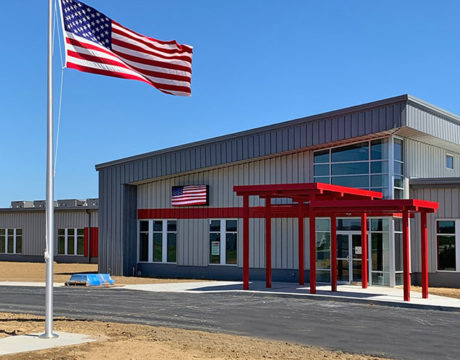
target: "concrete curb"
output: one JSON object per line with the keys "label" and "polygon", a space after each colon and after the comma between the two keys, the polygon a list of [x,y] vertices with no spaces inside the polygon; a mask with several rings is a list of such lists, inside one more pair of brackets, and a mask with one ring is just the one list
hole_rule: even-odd
{"label": "concrete curb", "polygon": [[[290,293],[268,292],[236,290],[230,290],[226,291],[214,291],[211,293],[227,293],[238,294],[246,296],[271,297],[292,298],[306,298],[319,301],[334,301],[338,302],[362,304],[375,305],[413,309],[421,309],[437,311],[460,312],[460,308],[448,306],[440,305],[421,304],[396,302],[383,300],[367,299],[347,297],[333,296],[313,294],[296,294]],[[201,292],[187,292],[189,293],[202,294]]]}

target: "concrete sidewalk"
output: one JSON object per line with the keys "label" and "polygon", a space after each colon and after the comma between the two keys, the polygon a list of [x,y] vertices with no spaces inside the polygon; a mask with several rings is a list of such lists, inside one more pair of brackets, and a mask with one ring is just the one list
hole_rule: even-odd
{"label": "concrete sidewalk", "polygon": [[413,308],[419,308],[435,310],[457,311],[460,312],[460,299],[446,297],[434,295],[429,295],[428,299],[423,299],[421,293],[417,292],[411,292],[411,301],[406,303],[403,299],[403,289],[378,286],[371,286],[366,289],[362,289],[361,286],[353,285],[339,285],[337,292],[330,292],[330,285],[317,285],[317,294],[311,296],[308,286],[301,286],[295,283],[279,282],[274,282],[271,289],[265,288],[265,282],[259,281],[254,281],[250,283],[250,290],[246,291],[242,289],[242,282],[218,281],[207,281],[205,282],[171,283],[165,284],[150,284],[128,285],[115,289],[124,289],[157,292],[181,292],[202,294],[207,293],[246,293],[265,296],[304,297],[315,298],[321,300],[330,300],[346,302],[363,303]]}
{"label": "concrete sidewalk", "polygon": [[0,356],[4,355],[49,349],[57,347],[76,345],[89,342],[95,341],[95,339],[87,335],[77,334],[62,332],[57,332],[58,337],[47,339],[40,338],[40,334],[32,334],[16,336],[10,336],[0,339]]}

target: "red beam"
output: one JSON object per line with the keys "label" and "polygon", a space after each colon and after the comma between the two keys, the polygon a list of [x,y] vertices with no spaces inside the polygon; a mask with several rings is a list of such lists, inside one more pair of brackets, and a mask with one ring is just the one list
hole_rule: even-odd
{"label": "red beam", "polygon": [[265,226],[266,248],[266,287],[270,289],[272,285],[271,264],[271,215],[272,217],[271,210],[271,198],[267,197],[265,200]]}
{"label": "red beam", "polygon": [[315,214],[310,208],[310,230],[309,228],[310,236],[309,242],[310,248],[310,294],[316,294],[316,237],[315,218]]}
{"label": "red beam", "polygon": [[[248,291],[249,287],[249,196],[246,194],[243,198],[243,289]],[[222,240],[225,241],[225,239]]]}
{"label": "red beam", "polygon": [[332,214],[331,219],[331,291],[336,292],[337,290],[337,235],[336,216]]}
{"label": "red beam", "polygon": [[367,288],[368,282],[368,278],[367,245],[367,215],[365,212],[361,217],[361,260],[362,282],[362,288]]}
{"label": "red beam", "polygon": [[403,213],[403,265],[404,275],[404,301],[410,301],[410,265],[409,242],[409,234],[408,213],[406,209]]}
{"label": "red beam", "polygon": [[373,198],[382,198],[383,196],[381,192],[377,192],[330,184],[318,183],[296,183],[292,184],[278,184],[256,185],[244,185],[234,186],[233,189],[239,196],[247,195],[270,196],[274,197],[283,196],[289,197],[289,195],[298,194],[302,194],[306,196],[313,196],[316,194],[337,194],[345,196],[348,195],[352,195],[370,199]]}
{"label": "red beam", "polygon": [[299,285],[304,285],[305,281],[304,252],[304,218],[303,203],[299,202],[298,207],[298,255],[299,277]]}
{"label": "red beam", "polygon": [[427,233],[427,216],[426,212],[422,211],[421,214],[421,249],[422,271],[422,298],[428,298],[428,288],[429,284],[428,277],[428,264],[427,241],[428,236]]}
{"label": "red beam", "polygon": [[[224,207],[220,208],[200,207],[192,207],[188,208],[170,208],[148,209],[138,209],[138,219],[201,219],[224,218],[243,218],[243,207]],[[272,218],[298,218],[298,214],[297,203],[290,205],[272,205]],[[249,218],[265,218],[265,206],[259,206],[257,207],[250,207],[249,212]],[[338,217],[361,216],[362,212],[367,209],[355,209],[347,211],[334,211],[334,214]],[[368,216],[391,216],[400,214],[400,212],[376,210],[366,211]],[[331,217],[332,209],[316,209],[316,217]],[[304,217],[308,217],[308,208],[304,207]],[[410,218],[415,215],[409,214]]]}

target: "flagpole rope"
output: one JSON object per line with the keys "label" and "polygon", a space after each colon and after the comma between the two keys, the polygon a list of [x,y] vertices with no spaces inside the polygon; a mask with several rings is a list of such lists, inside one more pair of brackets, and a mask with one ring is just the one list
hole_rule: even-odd
{"label": "flagpole rope", "polygon": [[54,5],[55,13],[55,31],[57,32],[56,36],[58,37],[59,51],[61,63],[61,72],[60,85],[59,104],[58,111],[57,128],[56,135],[55,154],[54,159],[53,176],[56,176],[56,171],[58,154],[59,138],[60,132],[61,116],[63,91],[64,73],[64,65],[62,52],[62,48],[61,39],[59,36],[59,27],[58,20],[57,1],[55,1],[55,7]]}

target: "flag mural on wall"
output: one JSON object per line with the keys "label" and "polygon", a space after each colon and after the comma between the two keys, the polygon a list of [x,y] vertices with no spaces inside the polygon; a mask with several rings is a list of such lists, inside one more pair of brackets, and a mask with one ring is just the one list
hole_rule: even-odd
{"label": "flag mural on wall", "polygon": [[203,205],[208,205],[208,196],[207,185],[189,185],[185,186],[172,186],[171,206],[180,206]]}
{"label": "flag mural on wall", "polygon": [[146,82],[164,93],[181,96],[191,96],[191,70],[193,47],[188,45],[179,44],[175,41],[162,41],[139,34],[119,24],[93,8],[77,0],[61,0],[61,7],[65,41],[66,59],[66,66],[80,71]]}

